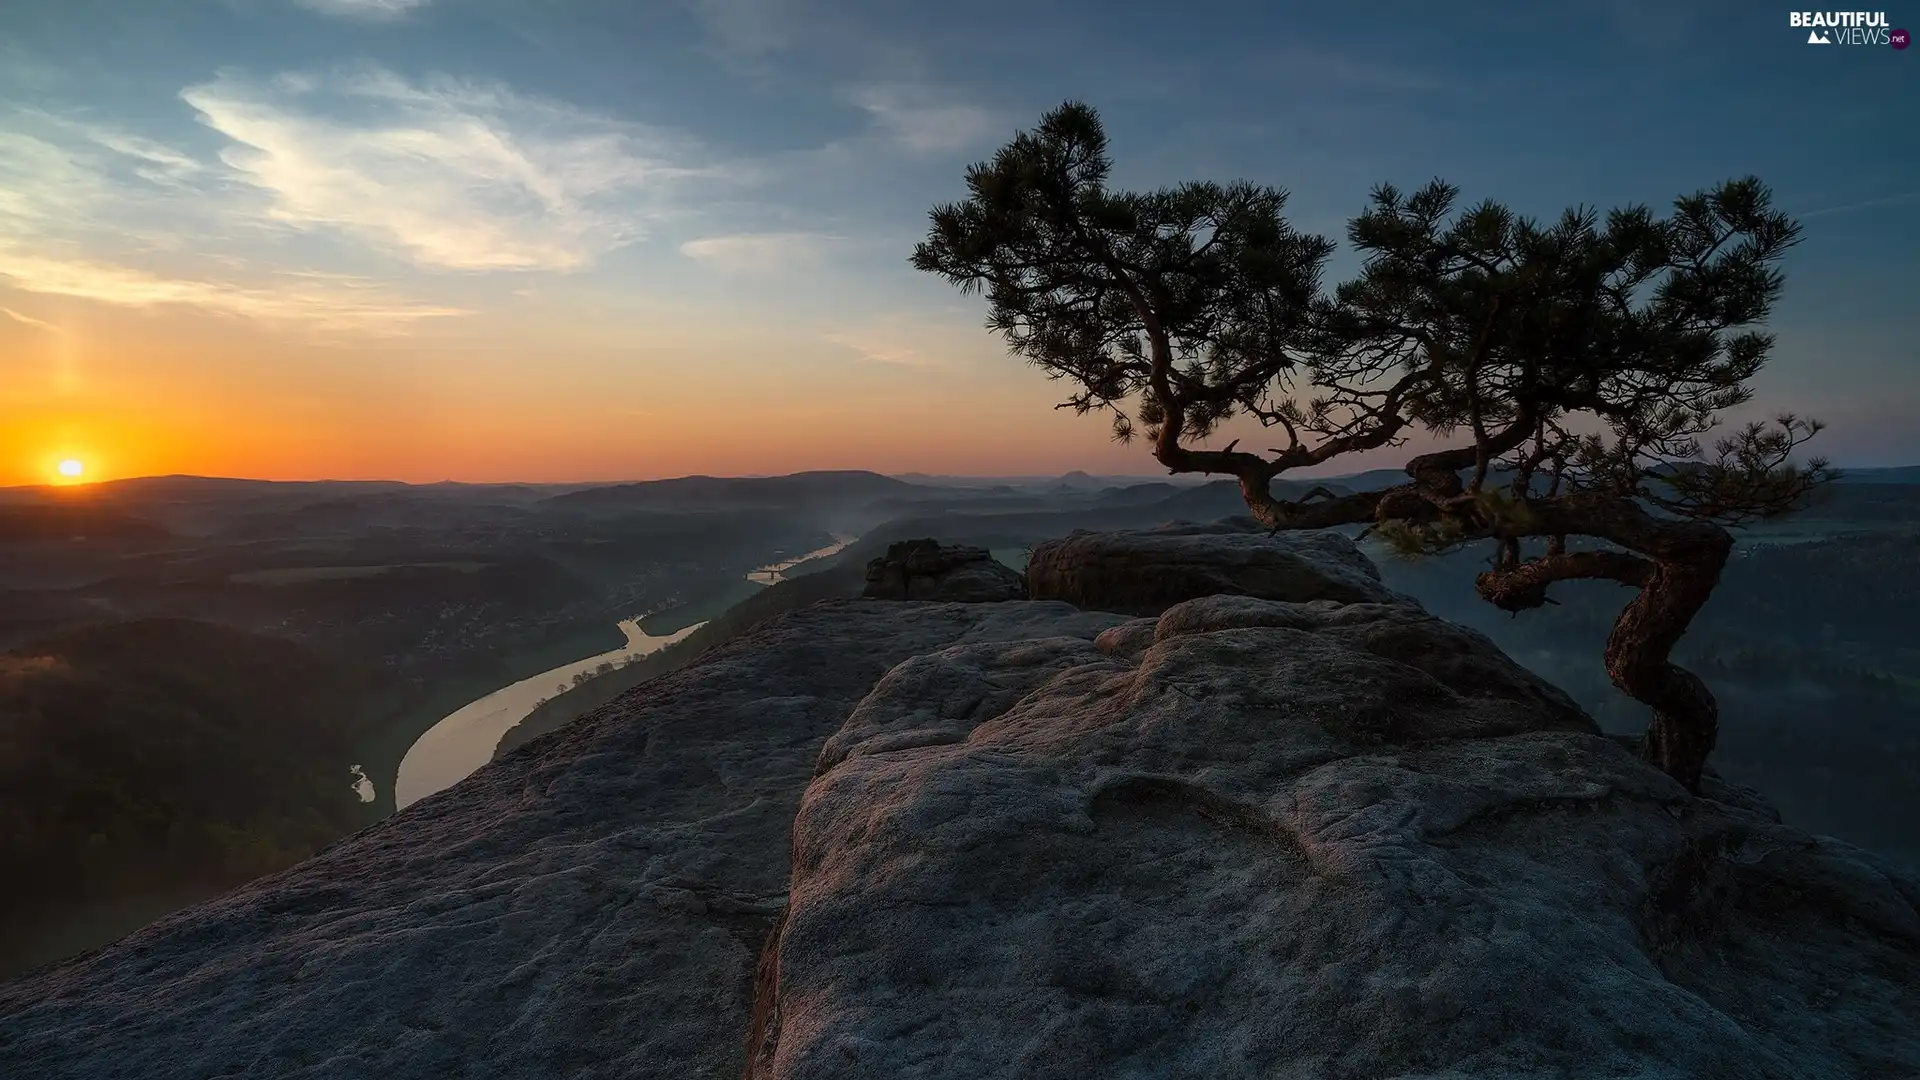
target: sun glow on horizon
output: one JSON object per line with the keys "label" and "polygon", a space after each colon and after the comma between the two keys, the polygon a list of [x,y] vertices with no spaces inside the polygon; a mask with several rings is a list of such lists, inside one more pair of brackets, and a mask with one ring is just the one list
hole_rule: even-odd
{"label": "sun glow on horizon", "polygon": [[59,460],[55,468],[57,474],[55,483],[78,483],[83,479],[86,469],[85,464],[81,459],[68,457]]}

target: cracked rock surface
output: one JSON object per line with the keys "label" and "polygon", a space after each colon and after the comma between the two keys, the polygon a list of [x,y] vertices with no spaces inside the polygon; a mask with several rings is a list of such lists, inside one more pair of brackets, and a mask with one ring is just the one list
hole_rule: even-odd
{"label": "cracked rock surface", "polygon": [[1113,627],[1096,638],[958,644],[894,667],[827,743],[795,824],[791,905],[760,966],[749,1075],[767,1080],[894,1078],[1586,1077],[1809,1078],[1920,1075],[1920,885],[1863,851],[1787,828],[1741,794],[1700,800],[1605,736],[1561,693],[1513,664],[1483,637],[1399,603],[1293,603],[1216,595]]}

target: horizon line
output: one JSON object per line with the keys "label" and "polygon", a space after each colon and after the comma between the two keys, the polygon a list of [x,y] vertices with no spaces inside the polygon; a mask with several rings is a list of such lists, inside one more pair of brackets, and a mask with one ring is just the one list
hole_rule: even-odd
{"label": "horizon line", "polygon": [[[847,469],[805,469],[787,473],[749,473],[725,475],[692,473],[668,476],[591,480],[459,480],[448,478],[426,481],[412,481],[381,477],[306,477],[272,478],[183,473],[147,474],[90,481],[0,485],[0,492],[31,490],[74,491],[142,481],[165,480],[191,480],[263,484],[380,484],[407,487],[464,486],[479,487],[602,487],[696,479],[776,479],[796,476],[834,474],[860,474],[910,482],[909,477],[962,480],[1055,480],[1077,475],[1093,479],[1156,480],[1167,481],[1208,479],[1231,480],[1230,474],[1194,473],[1105,473],[1073,468],[1059,473],[933,473],[916,470],[890,474],[871,469],[851,468]],[[1833,465],[1836,472],[1920,469],[1920,462],[1870,465]],[[1369,473],[1401,471],[1390,466],[1329,475],[1302,476],[1298,479],[1335,480]]]}

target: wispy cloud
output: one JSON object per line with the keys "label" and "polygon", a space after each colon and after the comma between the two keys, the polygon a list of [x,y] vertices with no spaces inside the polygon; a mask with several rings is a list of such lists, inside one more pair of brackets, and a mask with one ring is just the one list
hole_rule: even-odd
{"label": "wispy cloud", "polygon": [[0,237],[39,229],[51,223],[77,221],[97,201],[105,186],[104,178],[73,148],[59,144],[41,133],[0,129]]}
{"label": "wispy cloud", "polygon": [[57,325],[35,317],[27,315],[4,306],[0,306],[0,314],[16,322],[33,328],[55,333],[63,333],[62,329]]}
{"label": "wispy cloud", "polygon": [[1805,219],[1900,203],[1920,199],[1920,189],[1883,197],[1821,208],[1793,215],[1798,219]]}
{"label": "wispy cloud", "polygon": [[873,316],[856,324],[832,329],[822,335],[825,341],[851,350],[871,362],[914,367],[936,367],[946,364],[938,345],[953,338],[953,328],[929,325],[924,319],[912,315],[894,314]]}
{"label": "wispy cloud", "polygon": [[158,141],[109,126],[43,113],[38,113],[47,123],[75,132],[91,143],[132,161],[135,175],[157,184],[172,186],[202,173],[205,167],[187,153]]}
{"label": "wispy cloud", "polygon": [[668,211],[670,190],[691,179],[714,180],[721,170],[693,166],[688,149],[657,133],[555,103],[520,96],[503,86],[444,79],[415,83],[376,68],[349,75],[287,76],[266,84],[228,76],[182,91],[205,124],[233,141],[221,158],[240,178],[267,196],[269,218],[300,230],[336,230],[392,251],[424,266],[463,270],[571,270],[644,236],[648,226]]}
{"label": "wispy cloud", "polygon": [[1003,133],[1001,119],[989,110],[959,101],[948,100],[926,87],[895,85],[862,87],[851,95],[855,104],[867,112],[878,129],[891,140],[917,153],[935,154],[962,151],[993,141]]}
{"label": "wispy cloud", "polygon": [[324,14],[363,19],[380,20],[397,18],[414,9],[426,6],[431,0],[294,0],[297,6]]}
{"label": "wispy cloud", "polygon": [[69,258],[51,258],[0,246],[0,279],[25,291],[73,297],[138,308],[180,304],[216,313],[279,322],[299,323],[324,329],[393,334],[420,320],[466,314],[460,309],[433,306],[395,298],[373,283],[345,276],[302,273],[276,275],[266,283],[252,284],[162,275],[113,263]]}
{"label": "wispy cloud", "polygon": [[695,239],[681,244],[679,250],[686,257],[726,272],[776,272],[818,262],[837,238],[823,234],[804,232],[777,232],[722,235]]}
{"label": "wispy cloud", "polygon": [[219,243],[249,228],[217,175],[189,154],[163,142],[70,116],[28,109],[0,110],[0,245],[44,256],[109,249],[119,252],[190,252],[203,261],[217,261]]}
{"label": "wispy cloud", "polygon": [[[138,308],[173,306],[323,330],[391,334],[428,319],[464,313],[456,309],[418,302],[364,278],[309,272],[286,260],[284,250],[264,265],[235,240],[261,234],[258,210],[237,199],[223,167],[165,142],[97,122],[86,115],[19,109],[0,112],[0,282],[24,291]],[[9,311],[18,322],[31,318]]]}

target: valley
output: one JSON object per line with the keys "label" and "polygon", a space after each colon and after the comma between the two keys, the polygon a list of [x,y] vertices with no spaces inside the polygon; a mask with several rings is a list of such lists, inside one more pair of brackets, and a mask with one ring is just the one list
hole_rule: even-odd
{"label": "valley", "polygon": [[[0,489],[0,688],[20,768],[40,775],[33,816],[15,821],[16,852],[80,831],[99,834],[88,868],[21,868],[12,910],[38,910],[34,942],[0,949],[0,972],[39,962],[291,861],[428,793],[774,616],[821,600],[859,595],[865,563],[893,541],[924,536],[985,547],[1017,569],[1034,543],[1078,529],[1124,529],[1242,513],[1234,485],[1121,477],[892,478],[866,472],[593,486],[313,484],[162,478],[72,490]],[[1764,788],[1794,822],[1918,862],[1920,842],[1905,824],[1920,816],[1910,763],[1920,757],[1920,737],[1909,721],[1920,694],[1920,634],[1910,618],[1920,594],[1920,487],[1867,472],[1832,486],[1806,514],[1743,532],[1724,581],[1677,654],[1711,681],[1725,708],[1718,762],[1730,779]],[[1645,719],[1607,683],[1598,658],[1621,599],[1608,585],[1572,582],[1555,606],[1511,619],[1473,595],[1474,551],[1408,562],[1371,547],[1387,581],[1441,615],[1482,631],[1519,661],[1562,686],[1610,730],[1636,732]],[[216,848],[253,854],[180,857],[176,873],[135,853],[206,817],[154,771],[190,774],[194,786],[233,794]],[[53,738],[47,693],[88,715],[92,739],[116,740],[128,726],[168,725],[169,754],[138,764]],[[275,683],[182,700],[171,687],[220,669],[223,653],[299,669]],[[295,773],[309,803],[271,812],[233,778],[271,758]],[[60,683],[87,640],[152,654],[138,672],[98,666]],[[1328,480],[1334,490],[1394,482],[1387,472]],[[101,810],[101,789],[123,791],[140,810]],[[439,763],[408,781],[409,751]],[[289,833],[274,813],[305,821]],[[303,716],[297,736],[281,718]]]}

